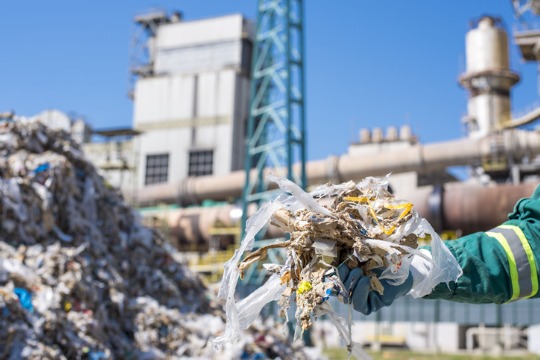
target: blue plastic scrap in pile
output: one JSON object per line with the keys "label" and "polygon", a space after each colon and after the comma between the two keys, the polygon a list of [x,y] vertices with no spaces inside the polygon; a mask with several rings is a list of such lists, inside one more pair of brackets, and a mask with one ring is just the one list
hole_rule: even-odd
{"label": "blue plastic scrap in pile", "polygon": [[93,351],[88,347],[85,346],[82,350],[84,354],[87,354],[88,359],[91,360],[100,360],[108,358],[104,351]]}
{"label": "blue plastic scrap in pile", "polygon": [[51,165],[47,162],[40,165],[32,171],[36,174],[40,173],[41,172],[45,172],[43,171],[49,170],[50,166]]}
{"label": "blue plastic scrap in pile", "polygon": [[101,351],[96,351],[98,352],[90,352],[89,355],[89,359],[92,360],[99,360],[104,359],[107,357],[105,353]]}
{"label": "blue plastic scrap in pile", "polygon": [[33,307],[31,293],[27,290],[23,288],[18,288],[18,287],[14,289],[14,292],[17,296],[22,307],[27,310],[31,312],[33,312]]}

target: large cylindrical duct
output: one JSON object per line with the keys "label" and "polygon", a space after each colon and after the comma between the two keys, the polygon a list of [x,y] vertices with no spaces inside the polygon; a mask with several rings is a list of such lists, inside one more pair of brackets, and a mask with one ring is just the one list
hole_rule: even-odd
{"label": "large cylindrical duct", "polygon": [[422,187],[409,194],[395,194],[399,197],[406,198],[414,204],[416,210],[432,224],[437,231],[446,230],[460,230],[465,234],[480,231],[485,231],[497,226],[506,220],[513,207],[518,200],[530,196],[538,185],[536,181],[517,185],[507,184],[484,186],[478,183],[450,183],[440,188],[430,186]]}
{"label": "large cylindrical duct", "polygon": [[452,186],[448,186],[443,198],[444,214],[444,220],[443,224],[446,229],[459,229],[466,233],[470,233],[482,230],[488,230],[504,222],[518,200],[530,196],[538,185],[538,183],[525,183],[517,185],[505,184],[491,187],[485,187],[469,185],[460,186],[456,184]]}
{"label": "large cylindrical duct", "polygon": [[[224,245],[233,245],[240,233],[240,221],[242,213],[242,208],[233,204],[224,204],[215,206],[203,207],[173,208],[156,208],[155,210],[143,212],[143,217],[146,225],[163,231],[172,245],[181,250],[191,250],[204,251],[208,250],[213,236],[221,237],[228,236],[230,243]],[[283,232],[278,227],[270,226],[266,232],[266,236],[272,238],[283,236]],[[257,209],[254,203],[248,207],[248,217],[254,214]],[[224,246],[223,241],[221,241],[219,246]]]}
{"label": "large cylindrical duct", "polygon": [[[539,184],[534,182],[515,185],[505,184],[501,185],[485,186],[478,183],[450,183],[443,187],[425,186],[408,193],[397,193],[395,197],[406,199],[414,204],[416,211],[430,222],[436,231],[449,230],[461,230],[463,234],[488,230],[499,225],[506,220],[508,214],[519,199],[529,197]],[[181,249],[195,248],[199,249],[208,247],[211,241],[212,230],[218,227],[227,227],[238,226],[239,208],[233,205],[225,205],[213,207],[200,207],[170,210],[155,215],[161,217],[168,225],[170,242]],[[272,238],[282,236],[282,232],[277,227],[269,226],[267,235]],[[252,207],[248,210],[252,215],[256,208]]]}
{"label": "large cylindrical duct", "polygon": [[[526,156],[531,157],[540,153],[540,133],[516,130],[508,130],[499,134],[495,134],[482,138],[469,138],[423,145],[417,144],[405,149],[398,149],[369,156],[357,156],[347,155],[309,162],[305,165],[309,185],[318,185],[329,181],[340,182],[351,180],[358,181],[367,176],[383,176],[391,172],[396,173],[411,171],[431,171],[440,170],[450,166],[479,164],[482,160],[491,155],[494,148],[513,161],[518,162]],[[156,204],[161,202],[170,203],[178,202],[182,205],[197,204],[206,199],[221,200],[229,200],[241,197],[245,179],[245,171],[237,171],[223,176],[208,176],[188,178],[179,183],[149,186],[139,190],[137,195],[140,205]],[[268,169],[267,173],[272,173],[274,169]],[[294,170],[298,173],[298,165]],[[132,194],[127,197],[132,199]]]}
{"label": "large cylindrical duct", "polygon": [[462,86],[468,90],[470,94],[468,102],[468,114],[465,119],[470,137],[481,137],[504,128],[511,120],[510,90],[519,80],[519,76],[510,70],[509,63],[509,51],[507,35],[501,24],[501,19],[487,16],[479,19],[473,26],[466,36],[466,73],[461,76],[459,80]]}

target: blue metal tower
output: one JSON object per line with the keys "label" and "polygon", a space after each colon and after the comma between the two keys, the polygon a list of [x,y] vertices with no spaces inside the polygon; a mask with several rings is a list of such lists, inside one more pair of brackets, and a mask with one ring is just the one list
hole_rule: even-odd
{"label": "blue metal tower", "polygon": [[257,25],[252,70],[250,113],[248,125],[245,169],[246,179],[243,194],[243,226],[245,226],[248,205],[252,203],[259,204],[272,198],[273,192],[265,176],[265,169],[270,169],[278,176],[286,177],[305,188],[307,184],[305,167],[306,157],[304,54],[304,0],[258,0]]}

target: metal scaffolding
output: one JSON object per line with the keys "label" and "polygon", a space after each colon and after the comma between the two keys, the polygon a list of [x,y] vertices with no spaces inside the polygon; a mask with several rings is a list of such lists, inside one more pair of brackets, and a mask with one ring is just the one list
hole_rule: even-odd
{"label": "metal scaffolding", "polygon": [[[149,40],[156,36],[158,27],[171,21],[165,11],[160,10],[141,15],[136,16],[134,21],[137,26],[133,35],[131,43],[130,56],[130,74],[128,87],[128,95],[133,101],[134,95],[134,91],[136,79],[140,77],[148,77],[154,75],[154,52],[152,47],[154,42]],[[176,11],[172,16],[180,16]]]}
{"label": "metal scaffolding", "polygon": [[[245,169],[246,179],[243,194],[243,225],[246,221],[248,204],[253,203],[259,204],[272,198],[274,190],[270,189],[268,181],[264,176],[264,168],[282,169],[275,175],[287,177],[304,188],[307,184],[305,166],[306,159],[305,124],[304,39],[304,17],[303,0],[259,0],[258,5],[257,26],[252,69],[250,114],[248,126]],[[293,163],[301,163],[299,174],[293,172]]]}

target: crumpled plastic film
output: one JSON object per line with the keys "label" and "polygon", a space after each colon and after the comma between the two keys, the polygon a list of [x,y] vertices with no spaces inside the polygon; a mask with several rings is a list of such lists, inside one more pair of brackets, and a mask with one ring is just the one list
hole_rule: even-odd
{"label": "crumpled plastic film", "polygon": [[277,205],[274,203],[268,203],[259,209],[248,221],[246,227],[246,234],[241,244],[239,249],[235,250],[233,257],[224,265],[224,273],[218,296],[221,300],[226,300],[225,308],[227,316],[227,322],[225,334],[215,339],[214,342],[217,345],[233,341],[237,341],[241,335],[235,297],[237,283],[240,276],[240,273],[237,266],[244,252],[252,249],[254,244],[255,237],[259,232],[267,223],[275,210]]}
{"label": "crumpled plastic film", "polygon": [[302,205],[307,209],[313,212],[320,213],[332,217],[333,215],[330,211],[315,201],[313,197],[302,190],[298,185],[287,179],[283,178],[279,178],[273,175],[269,175],[269,180],[277,183],[281,190],[286,191],[292,193],[292,196]]}
{"label": "crumpled plastic film", "polygon": [[[265,358],[272,354],[287,358],[307,359],[303,350],[289,344],[281,333],[281,327],[249,317],[257,325],[241,333],[240,343],[226,343],[218,352],[210,340],[225,333],[224,310],[198,277],[178,261],[178,253],[155,231],[144,227],[135,211],[126,204],[119,193],[105,182],[66,132],[50,130],[37,121],[0,122],[0,359],[212,359]],[[267,337],[271,342],[257,342],[259,337]]]}
{"label": "crumpled plastic film", "polygon": [[255,237],[259,232],[268,222],[276,208],[276,204],[272,203],[269,203],[260,208],[255,214],[248,219],[246,226],[246,234],[241,244],[239,249],[235,250],[233,257],[225,264],[223,278],[218,295],[219,299],[227,300],[231,296],[228,294],[234,294],[236,287],[236,282],[238,278],[238,271],[237,266],[244,252],[252,250],[254,245]]}
{"label": "crumpled plastic film", "polygon": [[444,244],[442,240],[429,223],[423,218],[421,226],[425,232],[431,234],[431,245],[432,267],[425,279],[414,286],[408,294],[415,298],[420,298],[429,294],[435,286],[441,283],[448,283],[457,279],[463,274],[463,271],[455,258]]}
{"label": "crumpled plastic film", "polygon": [[237,311],[240,328],[245,330],[253,323],[265,305],[272,301],[278,301],[286,287],[284,284],[280,284],[280,277],[274,274],[266,281],[264,285],[256,290],[247,297],[238,302],[237,307]]}
{"label": "crumpled plastic film", "polygon": [[[352,350],[362,359],[366,356],[352,341],[341,318],[334,313],[327,301],[332,296],[344,297],[349,295],[337,274],[337,267],[345,264],[351,268],[360,267],[370,280],[370,291],[385,292],[379,279],[388,279],[388,283],[396,286],[403,283],[408,276],[413,257],[420,257],[430,265],[428,275],[423,282],[415,283],[411,292],[414,297],[426,296],[438,283],[456,280],[462,273],[458,263],[426,220],[419,216],[412,203],[397,199],[388,190],[388,179],[366,178],[357,184],[350,182],[334,185],[326,183],[308,194],[290,180],[270,176],[270,180],[275,181],[283,192],[278,198],[258,212],[247,224],[247,235],[240,248],[228,263],[220,294],[227,296],[227,331],[224,337],[217,339],[218,344],[240,338],[240,328],[247,326],[266,302],[277,299],[282,309],[281,313],[287,316],[291,300],[296,302],[295,316],[297,323],[296,339],[300,332],[309,328],[320,314],[327,313]],[[263,264],[266,271],[273,275],[263,287],[241,302],[235,302],[234,295],[237,281],[251,265],[265,259],[270,248],[284,248],[287,255],[284,264]],[[264,226],[263,221],[268,221],[290,235],[290,239],[284,239],[257,249],[247,254],[241,259],[243,253],[253,246],[253,236]],[[432,257],[417,249],[419,240],[427,241],[432,240]],[[239,314],[250,313],[241,320]]]}

